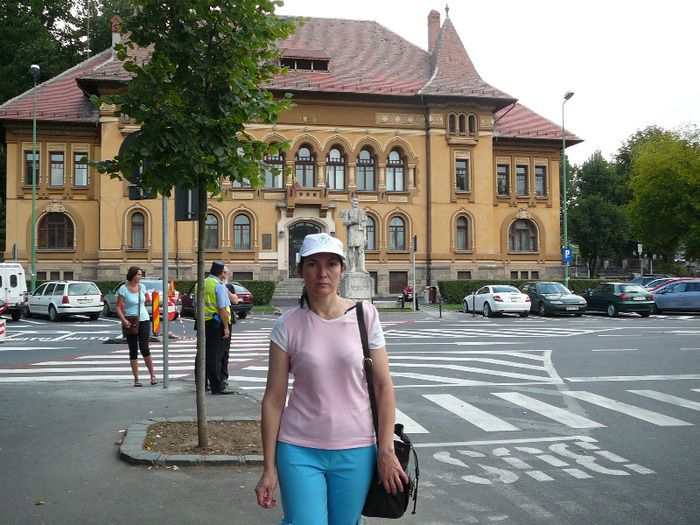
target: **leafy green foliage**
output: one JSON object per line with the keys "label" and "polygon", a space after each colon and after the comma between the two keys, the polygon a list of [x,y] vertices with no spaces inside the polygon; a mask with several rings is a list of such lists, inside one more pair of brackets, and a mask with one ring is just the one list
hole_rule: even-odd
{"label": "leafy green foliage", "polygon": [[654,133],[643,143],[633,148],[629,183],[633,197],[628,207],[632,230],[641,243],[650,251],[661,254],[665,261],[671,262],[679,249],[683,250],[687,258],[700,259],[700,129],[694,125],[679,130]]}
{"label": "leafy green foliage", "polygon": [[[475,292],[482,287],[488,285],[509,285],[514,286],[519,289],[521,285],[532,280],[523,280],[519,279],[515,280],[508,279],[496,280],[475,280],[438,280],[438,286],[443,303],[454,304],[461,304],[464,297]],[[595,285],[602,280],[596,279],[569,279],[569,289],[573,292],[579,294]],[[564,284],[563,280],[552,280],[552,281]]]}
{"label": "leafy green foliage", "polygon": [[[190,190],[197,187],[218,196],[222,180],[245,181],[258,185],[267,143],[256,140],[245,131],[245,124],[251,122],[275,123],[280,111],[290,107],[291,94],[278,101],[264,87],[279,71],[275,40],[285,38],[295,30],[294,20],[272,17],[277,0],[245,0],[233,3],[193,0],[166,3],[156,0],[141,0],[137,12],[124,22],[123,29],[131,33],[130,42],[117,47],[119,59],[124,60],[124,68],[135,76],[124,93],[105,97],[105,101],[120,107],[119,111],[142,123],[141,132],[133,147],[114,159],[91,163],[101,172],[117,177],[135,167],[143,166],[142,186],[149,191],[169,196],[175,184]],[[148,61],[140,60],[139,48],[151,52]]]}
{"label": "leafy green foliage", "polygon": [[607,201],[600,194],[593,194],[576,201],[575,205],[569,210],[568,219],[571,238],[578,248],[581,255],[587,262],[591,275],[596,275],[598,259],[609,257],[620,251],[629,238],[629,229],[627,217],[623,208]]}

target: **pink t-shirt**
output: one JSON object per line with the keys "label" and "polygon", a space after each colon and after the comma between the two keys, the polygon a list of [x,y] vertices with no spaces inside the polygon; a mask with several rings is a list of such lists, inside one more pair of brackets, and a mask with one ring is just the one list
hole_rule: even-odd
{"label": "pink t-shirt", "polygon": [[[375,441],[372,417],[363,365],[363,353],[355,308],[337,319],[327,320],[316,315],[305,306],[295,308],[286,312],[277,319],[269,338],[288,354],[290,361],[290,371],[294,379],[287,406],[283,412],[278,440],[292,445],[331,450],[338,450],[371,446]],[[376,308],[370,303],[364,301],[363,305],[368,333],[370,350],[386,346]]]}

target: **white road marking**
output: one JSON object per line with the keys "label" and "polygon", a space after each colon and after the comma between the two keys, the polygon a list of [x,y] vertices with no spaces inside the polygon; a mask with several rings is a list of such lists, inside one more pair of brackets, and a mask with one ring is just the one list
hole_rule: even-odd
{"label": "white road marking", "polygon": [[623,414],[632,417],[643,420],[658,426],[691,426],[692,424],[687,422],[645,409],[624,403],[592,393],[583,391],[562,391],[562,394],[576,398]]}
{"label": "white road marking", "polygon": [[653,399],[698,411],[700,411],[700,402],[692,401],[679,397],[655,391],[651,390],[627,390],[630,392]]}
{"label": "white road marking", "polygon": [[519,429],[509,423],[467,403],[454,396],[447,394],[439,394],[435,395],[424,395],[425,398],[458,416],[468,422],[486,431],[515,431]]}
{"label": "white road marking", "polygon": [[700,374],[679,374],[677,375],[650,375],[628,376],[603,376],[581,377],[572,377],[566,378],[566,381],[573,382],[615,382],[638,381],[652,381],[685,380],[692,379],[690,380],[700,379]]}
{"label": "white road marking", "polygon": [[521,407],[529,411],[535,412],[543,416],[563,424],[572,428],[598,428],[607,426],[587,418],[573,413],[569,411],[516,392],[507,392],[505,393],[491,393],[494,395]]}

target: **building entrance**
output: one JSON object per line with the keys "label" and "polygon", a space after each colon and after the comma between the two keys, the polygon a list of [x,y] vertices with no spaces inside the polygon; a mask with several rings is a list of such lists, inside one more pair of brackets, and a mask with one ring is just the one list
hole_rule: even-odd
{"label": "building entrance", "polygon": [[301,246],[306,235],[311,234],[320,233],[321,229],[318,225],[308,222],[300,222],[289,227],[289,254],[289,277],[294,278],[298,277],[296,272],[297,262],[297,255],[300,250]]}

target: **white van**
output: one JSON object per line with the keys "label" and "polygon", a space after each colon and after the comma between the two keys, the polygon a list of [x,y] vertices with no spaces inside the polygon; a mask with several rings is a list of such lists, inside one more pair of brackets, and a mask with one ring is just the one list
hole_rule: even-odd
{"label": "white van", "polygon": [[22,311],[26,307],[27,299],[27,287],[25,270],[20,263],[0,263],[0,300],[5,301],[8,305],[7,312],[10,314],[13,321],[18,321],[21,317]]}

